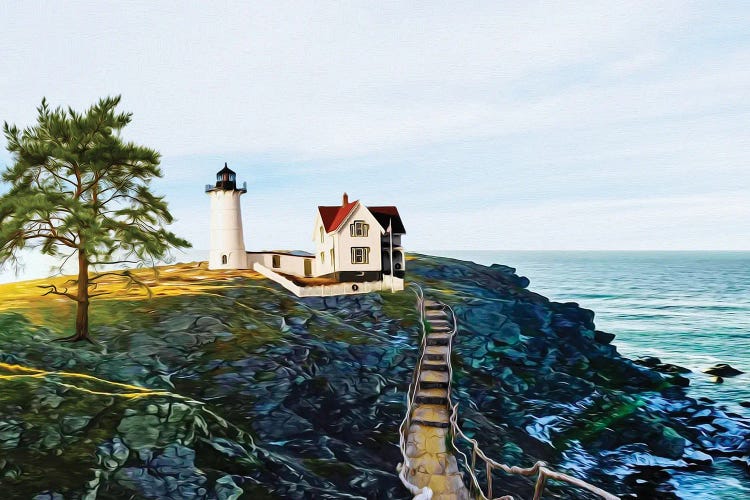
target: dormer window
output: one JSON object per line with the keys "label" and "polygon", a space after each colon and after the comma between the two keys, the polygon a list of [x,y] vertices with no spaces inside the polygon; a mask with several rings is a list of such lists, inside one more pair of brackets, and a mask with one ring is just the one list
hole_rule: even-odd
{"label": "dormer window", "polygon": [[350,235],[353,237],[368,237],[369,225],[364,222],[366,221],[358,220],[353,222],[350,226]]}

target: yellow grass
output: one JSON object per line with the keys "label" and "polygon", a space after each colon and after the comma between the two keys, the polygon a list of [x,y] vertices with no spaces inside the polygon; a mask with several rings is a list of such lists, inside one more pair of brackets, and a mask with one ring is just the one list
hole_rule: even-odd
{"label": "yellow grass", "polygon": [[[215,291],[232,285],[228,280],[238,278],[261,280],[263,276],[251,270],[212,271],[207,269],[206,262],[193,262],[157,267],[158,275],[151,268],[131,270],[132,274],[148,285],[153,296],[158,297],[184,295]],[[65,297],[54,295],[43,296],[46,290],[40,287],[44,285],[55,285],[61,291],[67,287],[69,292],[75,293],[75,285],[71,282],[76,276],[62,276],[51,278],[0,284],[0,311],[32,311],[39,308],[58,311],[61,316],[68,314],[74,305],[73,301]],[[113,276],[105,276],[99,280],[96,288],[92,293],[109,292],[92,300],[141,300],[149,298],[148,292],[142,287],[125,288],[127,281],[121,277]]]}

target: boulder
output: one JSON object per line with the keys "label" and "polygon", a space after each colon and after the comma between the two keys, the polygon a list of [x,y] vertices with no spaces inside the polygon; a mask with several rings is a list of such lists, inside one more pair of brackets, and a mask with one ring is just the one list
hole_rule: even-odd
{"label": "boulder", "polygon": [[82,430],[87,426],[91,419],[92,418],[89,416],[71,415],[67,415],[62,418],[61,427],[62,433],[67,435],[75,433]]}
{"label": "boulder", "polygon": [[643,356],[633,360],[634,363],[639,365],[644,366],[651,368],[655,368],[662,363],[660,359],[656,357],[650,356]]}
{"label": "boulder", "polygon": [[669,384],[670,383],[679,387],[687,387],[690,385],[690,381],[688,378],[678,374],[676,374],[668,378]]}
{"label": "boulder", "polygon": [[685,448],[686,440],[671,427],[667,426],[663,426],[659,437],[657,440],[656,445],[657,449],[655,451],[658,455],[673,459],[678,459],[683,455]]}
{"label": "boulder", "polygon": [[17,447],[21,436],[23,432],[23,428],[21,422],[13,419],[8,419],[4,421],[0,421],[0,449],[9,449]]}
{"label": "boulder", "polygon": [[154,415],[147,415],[137,414],[122,418],[116,430],[121,434],[123,442],[130,448],[136,449],[149,448],[156,446],[159,439],[160,429],[160,422],[158,417]]}
{"label": "boulder", "polygon": [[610,344],[615,338],[615,334],[610,333],[598,330],[594,330],[594,338],[598,343],[603,344]]}
{"label": "boulder", "polygon": [[496,329],[490,334],[490,338],[496,343],[507,345],[514,345],[518,343],[520,339],[520,327],[515,323],[511,321],[504,321],[500,327]]}
{"label": "boulder", "polygon": [[243,493],[243,490],[236,484],[231,475],[225,475],[216,480],[214,488],[215,493],[218,500],[238,500]]}
{"label": "boulder", "polygon": [[114,436],[114,438],[103,443],[98,446],[96,451],[97,463],[106,469],[111,471],[123,466],[129,457],[130,453],[129,449],[125,445],[120,438]]}
{"label": "boulder", "polygon": [[720,363],[702,371],[707,374],[714,375],[720,377],[731,377],[745,373],[743,371],[736,369],[728,364]]}

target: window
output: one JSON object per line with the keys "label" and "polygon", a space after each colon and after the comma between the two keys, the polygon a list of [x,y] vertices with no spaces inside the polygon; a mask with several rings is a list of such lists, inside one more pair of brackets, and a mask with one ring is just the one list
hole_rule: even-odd
{"label": "window", "polygon": [[324,241],[324,229],[322,226],[319,228],[320,234],[320,242],[323,243]]}
{"label": "window", "polygon": [[351,260],[352,264],[369,264],[369,255],[370,247],[351,247]]}
{"label": "window", "polygon": [[367,237],[368,235],[369,225],[362,220],[358,220],[353,222],[350,226],[350,235],[353,237]]}
{"label": "window", "polygon": [[221,260],[223,265],[226,265],[228,261],[227,256],[228,255],[222,255],[222,256]]}
{"label": "window", "polygon": [[325,263],[325,254],[324,252],[320,252],[320,255],[321,263]]}
{"label": "window", "polygon": [[280,256],[278,255],[273,255],[272,258],[272,264],[273,268],[279,268],[280,266]]}
{"label": "window", "polygon": [[335,259],[335,253],[333,248],[331,249],[330,250],[330,260],[332,264],[334,263]]}

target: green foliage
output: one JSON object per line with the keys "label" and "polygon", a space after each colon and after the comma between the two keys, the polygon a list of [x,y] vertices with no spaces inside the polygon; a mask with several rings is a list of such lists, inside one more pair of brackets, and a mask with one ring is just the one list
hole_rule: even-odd
{"label": "green foliage", "polygon": [[30,330],[32,326],[29,320],[23,315],[19,313],[11,312],[13,313],[6,313],[0,314],[0,332],[14,331],[15,332],[22,332]]}
{"label": "green foliage", "polygon": [[51,109],[44,98],[39,108],[36,124],[23,130],[4,122],[3,130],[14,164],[2,173],[2,180],[10,184],[10,191],[0,198],[0,265],[18,262],[19,252],[25,248],[39,248],[43,254],[60,257],[60,269],[75,255],[78,265],[77,293],[52,285],[44,286],[49,294],[64,296],[77,302],[76,335],[71,340],[88,339],[88,306],[90,298],[111,292],[94,292],[99,278],[117,273],[131,284],[144,285],[129,272],[105,272],[89,277],[89,269],[118,263],[151,264],[167,255],[171,247],[189,247],[189,243],[163,227],[173,221],[164,198],[154,195],[150,188],[151,179],[163,176],[159,166],[160,154],[154,150],[122,140],[120,133],[131,120],[132,114],[115,111],[121,99],[117,96],[102,99],[83,113],[61,108]]}
{"label": "green foliage", "polygon": [[162,227],[173,220],[164,198],[152,194],[149,183],[154,178],[163,176],[159,166],[160,154],[154,150],[121,140],[120,132],[131,120],[132,114],[116,112],[120,96],[102,99],[82,114],[72,109],[50,108],[45,99],[39,107],[36,124],[21,131],[17,126],[5,123],[3,129],[14,163],[2,175],[2,180],[11,185],[10,191],[0,198],[0,263],[16,260],[19,250],[28,247],[39,247],[44,254],[68,258],[79,252],[85,255],[88,263],[94,265],[126,260],[145,261],[164,257],[171,247],[186,247],[190,244]]}

